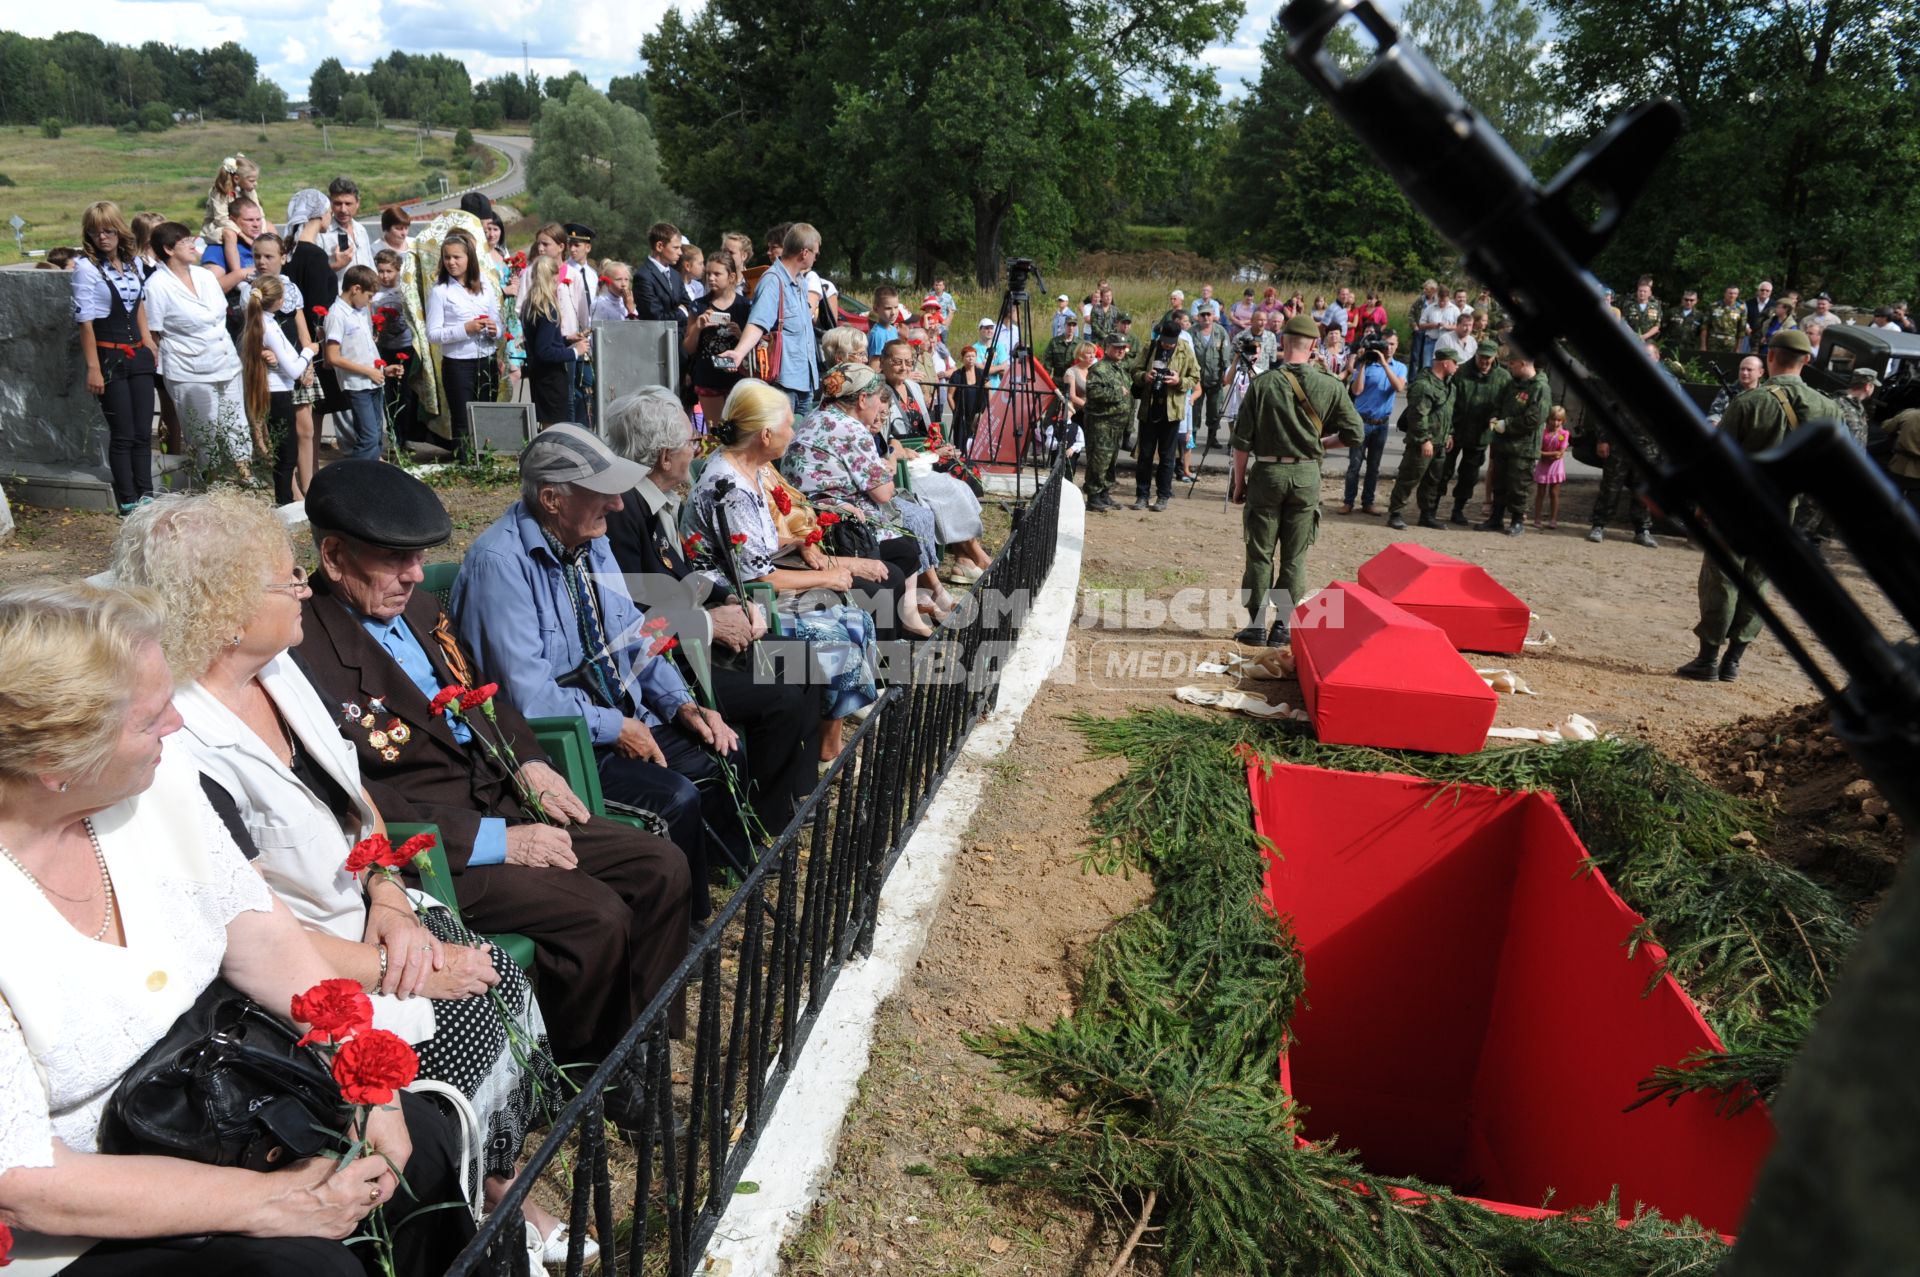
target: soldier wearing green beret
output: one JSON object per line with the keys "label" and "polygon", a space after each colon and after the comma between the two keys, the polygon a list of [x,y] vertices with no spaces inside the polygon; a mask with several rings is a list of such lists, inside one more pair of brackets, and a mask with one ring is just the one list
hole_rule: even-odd
{"label": "soldier wearing green beret", "polygon": [[[1290,641],[1289,615],[1306,590],[1306,554],[1316,537],[1321,511],[1321,462],[1327,437],[1351,448],[1362,443],[1365,430],[1342,381],[1310,361],[1320,330],[1310,315],[1300,313],[1287,321],[1280,334],[1280,363],[1254,378],[1239,409],[1231,435],[1233,460],[1229,499],[1244,506],[1245,560],[1240,599],[1250,614],[1250,623],[1235,636],[1241,643],[1280,646]],[[1262,627],[1269,604],[1277,607],[1270,629]],[[1277,538],[1280,563],[1273,562]]]}
{"label": "soldier wearing green beret", "polygon": [[1688,289],[1683,292],[1679,305],[1666,311],[1663,316],[1660,339],[1663,352],[1671,358],[1683,362],[1695,352],[1703,349],[1703,335],[1708,319],[1707,311],[1699,305],[1698,290]]}
{"label": "soldier wearing green beret", "polygon": [[1082,415],[1087,438],[1088,464],[1085,491],[1089,511],[1105,512],[1120,508],[1111,496],[1118,447],[1132,414],[1132,387],[1129,340],[1123,335],[1112,335],[1101,349],[1102,355],[1086,372],[1086,404]]}
{"label": "soldier wearing green beret", "polygon": [[1398,422],[1405,439],[1404,449],[1389,500],[1387,527],[1402,531],[1408,526],[1401,512],[1416,492],[1420,494],[1418,523],[1423,527],[1437,529],[1444,527],[1435,516],[1439,488],[1424,481],[1429,470],[1439,471],[1450,448],[1454,392],[1452,381],[1462,359],[1459,343],[1452,333],[1444,333],[1437,339],[1430,367],[1418,371],[1407,387],[1407,403]]}
{"label": "soldier wearing green beret", "polygon": [[1057,384],[1061,381],[1067,367],[1073,362],[1073,350],[1079,343],[1078,316],[1068,313],[1064,318],[1062,332],[1051,339],[1042,356],[1044,366]]}
{"label": "soldier wearing green beret", "polygon": [[[1490,435],[1488,423],[1511,377],[1499,357],[1503,353],[1490,338],[1477,345],[1474,359],[1457,371],[1451,384],[1454,392],[1451,414],[1451,439],[1453,445],[1437,473],[1431,466],[1422,491],[1421,509],[1436,511],[1447,484],[1458,474],[1449,522],[1463,527],[1470,523],[1465,511],[1485,462]],[[1427,481],[1435,484],[1430,503],[1424,489]]]}
{"label": "soldier wearing green beret", "polygon": [[[1766,356],[1767,377],[1757,386],[1733,399],[1720,419],[1719,430],[1749,454],[1766,451],[1811,419],[1843,417],[1841,406],[1806,385],[1799,375],[1812,354],[1811,344],[1798,329],[1783,329],[1773,334]],[[1762,623],[1755,602],[1767,587],[1758,565],[1747,554],[1733,553],[1733,567],[1741,582],[1750,587],[1751,594],[1737,590],[1734,579],[1709,556],[1704,559],[1698,585],[1700,617],[1694,631],[1700,643],[1696,658],[1676,670],[1677,675],[1699,681],[1734,682],[1745,650],[1758,633]]]}
{"label": "soldier wearing green beret", "polygon": [[1489,519],[1476,527],[1483,531],[1504,531],[1511,537],[1524,533],[1526,501],[1532,487],[1534,462],[1539,458],[1546,419],[1551,408],[1551,389],[1545,372],[1538,369],[1530,354],[1514,346],[1507,351],[1510,380],[1505,386],[1487,427],[1491,433],[1490,484],[1494,508]]}

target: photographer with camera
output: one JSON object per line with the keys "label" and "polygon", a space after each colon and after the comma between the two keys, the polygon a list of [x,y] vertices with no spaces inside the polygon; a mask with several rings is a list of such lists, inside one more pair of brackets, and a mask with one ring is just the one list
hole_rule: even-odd
{"label": "photographer with camera", "polygon": [[[1368,333],[1353,354],[1348,388],[1365,429],[1362,444],[1350,448],[1344,487],[1344,499],[1338,513],[1345,515],[1353,513],[1356,495],[1362,496],[1363,513],[1377,515],[1374,499],[1390,421],[1397,395],[1406,390],[1407,366],[1396,358],[1398,334],[1390,331],[1383,335]],[[1364,463],[1364,492],[1361,484]]]}
{"label": "photographer with camera", "polygon": [[[1156,327],[1154,339],[1147,344],[1134,370],[1134,393],[1142,406],[1135,455],[1136,499],[1131,508],[1164,511],[1170,500],[1177,454],[1176,436],[1185,413],[1188,394],[1200,385],[1201,372],[1190,340],[1182,341],[1184,311],[1176,311]],[[1150,507],[1149,495],[1156,496]]]}

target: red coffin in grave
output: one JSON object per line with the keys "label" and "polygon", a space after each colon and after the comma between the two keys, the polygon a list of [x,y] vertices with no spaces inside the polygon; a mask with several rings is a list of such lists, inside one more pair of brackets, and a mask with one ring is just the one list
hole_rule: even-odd
{"label": "red coffin in grave", "polygon": [[1497,694],[1477,675],[1438,628],[1389,603],[1361,585],[1337,581],[1296,608],[1291,622],[1292,644],[1304,703],[1321,742],[1449,753],[1471,753],[1481,750],[1497,709]]}
{"label": "red coffin in grave", "polygon": [[1632,1109],[1640,1079],[1720,1042],[1674,979],[1657,973],[1666,955],[1651,943],[1630,952],[1624,943],[1641,921],[1597,871],[1582,872],[1587,852],[1552,797],[1404,778],[1254,762],[1248,770],[1258,830],[1271,841],[1265,889],[1275,914],[1289,918],[1301,950],[1307,995],[1291,1024],[1281,1083],[1302,1105],[1301,1134],[1355,1149],[1368,1170],[1443,1184],[1502,1213],[1532,1216],[1548,1199],[1559,1208],[1591,1207],[1618,1185],[1623,1211],[1642,1201],[1672,1220],[1690,1216],[1721,1234],[1736,1232],[1774,1135],[1770,1115],[1759,1103],[1732,1117],[1719,1115],[1717,1097],[1700,1093]]}
{"label": "red coffin in grave", "polygon": [[1522,652],[1530,621],[1528,606],[1480,566],[1416,543],[1393,543],[1362,565],[1357,574],[1360,583],[1396,606],[1439,627],[1459,650],[1501,653]]}

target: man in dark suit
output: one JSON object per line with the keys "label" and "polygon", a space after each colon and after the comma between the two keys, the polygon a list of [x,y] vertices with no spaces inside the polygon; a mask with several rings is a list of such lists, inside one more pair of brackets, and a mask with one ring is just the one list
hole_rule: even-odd
{"label": "man in dark suit", "polygon": [[643,320],[676,321],[684,331],[692,305],[688,297],[678,268],[683,246],[682,234],[670,222],[658,222],[649,229],[650,257],[635,270],[634,289],[638,317]]}
{"label": "man in dark suit", "polygon": [[[302,611],[304,635],[297,651],[322,697],[341,706],[342,730],[356,747],[364,784],[375,805],[389,820],[438,824],[462,914],[475,931],[523,933],[535,942],[538,989],[555,1051],[563,1062],[598,1061],[613,1047],[684,957],[688,941],[690,882],[684,855],[668,840],[589,816],[585,806],[546,760],[525,720],[498,696],[491,715],[435,713],[430,702],[441,687],[482,685],[433,594],[415,589],[423,578],[424,551],[449,539],[452,522],[430,488],[401,469],[376,461],[346,461],[323,469],[308,491],[307,506],[320,564]],[[517,772],[490,746],[505,740],[519,764]]]}
{"label": "man in dark suit", "polygon": [[605,424],[607,443],[613,451],[648,468],[648,476],[623,496],[622,508],[607,517],[607,538],[634,599],[652,615],[668,616],[689,660],[709,660],[711,686],[721,713],[744,740],[750,778],[749,796],[761,825],[769,834],[778,834],[816,785],[820,740],[820,691],[803,683],[779,681],[769,671],[790,666],[758,657],[754,645],[763,641],[767,626],[761,611],[691,572],[678,531],[679,488],[688,481],[694,450],[687,414],[671,391],[655,385],[610,403]]}

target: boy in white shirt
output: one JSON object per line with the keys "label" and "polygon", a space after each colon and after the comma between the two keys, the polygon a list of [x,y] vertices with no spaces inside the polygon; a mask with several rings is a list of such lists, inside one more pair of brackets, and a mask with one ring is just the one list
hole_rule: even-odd
{"label": "boy in white shirt", "polygon": [[380,280],[374,271],[364,266],[350,266],[344,273],[338,303],[330,309],[323,323],[327,361],[335,369],[341,391],[348,402],[354,439],[343,442],[348,458],[378,460],[382,455],[384,418],[383,385],[398,368],[389,368],[378,354],[369,310]]}

